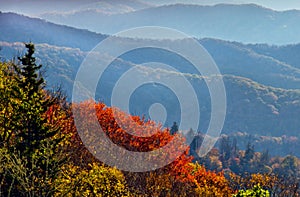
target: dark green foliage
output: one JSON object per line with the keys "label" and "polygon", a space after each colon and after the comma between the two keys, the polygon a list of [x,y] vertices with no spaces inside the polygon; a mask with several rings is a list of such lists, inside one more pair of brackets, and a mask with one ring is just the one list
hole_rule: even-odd
{"label": "dark green foliage", "polygon": [[173,135],[177,133],[178,131],[178,126],[176,122],[174,122],[170,130],[170,133]]}
{"label": "dark green foliage", "polygon": [[35,51],[34,45],[31,43],[27,43],[29,44],[25,44],[25,45],[28,50],[24,57],[20,57],[18,58],[22,65],[20,66],[22,68],[20,69],[16,66],[17,73],[21,75],[22,79],[18,81],[23,89],[28,88],[28,94],[31,95],[35,92],[38,92],[41,88],[42,83],[43,85],[44,79],[42,78],[38,78],[37,70],[38,72],[42,66],[43,65],[36,65],[36,60],[34,56],[33,58],[33,55]]}
{"label": "dark green foliage", "polygon": [[222,161],[223,167],[228,167],[228,162],[231,157],[232,152],[233,148],[232,149],[230,141],[228,137],[222,137],[220,140],[220,150],[219,148],[220,159],[221,163]]}
{"label": "dark green foliage", "polygon": [[43,89],[44,87],[44,79],[40,76],[38,72],[42,66],[35,63],[35,57],[33,57],[34,51],[34,46],[31,42],[25,45],[28,50],[24,57],[19,58],[21,65],[19,66],[15,65],[16,72],[18,76],[17,81],[19,89],[15,99],[16,99],[16,103],[14,105],[14,111],[18,112],[15,122],[17,124],[15,132],[17,139],[17,150],[23,154],[28,155],[30,158],[35,151],[35,150],[39,148],[46,140],[52,137],[57,133],[57,129],[47,125],[47,121],[44,115],[47,110],[53,103],[50,98],[47,98]]}
{"label": "dark green foliage", "polygon": [[245,155],[243,159],[245,163],[249,163],[252,158],[253,160],[254,154],[254,145],[253,145],[249,142],[247,145],[246,152],[245,150]]}

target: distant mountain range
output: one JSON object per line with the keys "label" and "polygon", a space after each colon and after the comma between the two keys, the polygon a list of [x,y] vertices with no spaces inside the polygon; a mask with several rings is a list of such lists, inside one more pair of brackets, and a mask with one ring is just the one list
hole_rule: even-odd
{"label": "distant mountain range", "polygon": [[[227,96],[227,114],[223,133],[244,132],[255,135],[276,136],[295,136],[299,138],[300,123],[299,119],[300,111],[300,68],[299,63],[300,45],[273,46],[262,44],[246,44],[213,39],[203,39],[199,40],[215,60],[223,75]],[[66,26],[58,25],[39,19],[35,19],[11,13],[0,13],[0,39],[0,58],[8,60],[23,53],[25,48],[21,42],[33,41],[36,45],[36,56],[38,61],[43,64],[46,70],[46,78],[48,82],[48,88],[61,84],[67,95],[71,97],[73,83],[77,70],[89,51],[101,41],[108,36]],[[138,64],[150,61],[158,61],[179,68],[187,63],[178,57],[159,51],[148,49],[129,53],[123,55],[113,63],[101,80],[101,87],[98,87],[96,98],[110,104],[110,96],[116,80],[123,72],[134,64]],[[164,100],[170,115],[167,119],[167,125],[171,126],[173,121],[178,121],[178,107],[176,101],[172,100],[172,94],[162,88],[151,85],[145,89],[138,91],[132,99],[134,104],[131,108],[132,114],[148,116],[148,112],[145,108],[145,103],[150,103],[157,100]],[[200,75],[186,75],[192,84],[200,88],[197,93],[201,102],[201,117],[199,131],[206,131],[211,113],[209,93],[205,89],[205,84]],[[186,74],[194,72],[191,70],[185,70]],[[146,56],[141,56],[141,52],[146,53]],[[163,42],[178,42],[169,40]]]}
{"label": "distant mountain range", "polygon": [[1,10],[6,11],[11,11],[28,15],[32,16],[36,16],[40,14],[47,13],[57,12],[64,13],[69,13],[75,11],[82,11],[94,9],[96,11],[100,13],[107,14],[114,14],[130,12],[145,8],[152,7],[152,3],[146,1],[138,0],[62,0],[64,1],[58,0],[38,0],[40,1],[32,0],[11,0],[9,1],[1,0]]}
{"label": "distant mountain range", "polygon": [[300,28],[299,24],[300,16],[300,11],[276,11],[252,4],[236,5],[220,4],[213,6],[187,5],[180,4],[170,5],[141,9],[127,13],[109,15],[98,11],[96,9],[87,11],[85,10],[76,10],[70,13],[51,13],[39,15],[40,17],[59,24],[63,24],[98,32],[109,34],[113,34],[122,30],[139,26],[160,26],[173,28],[181,31],[198,38],[214,38],[232,41],[236,41],[246,43],[290,44],[296,43],[300,43]]}
{"label": "distant mountain range", "polygon": [[[205,47],[215,60],[220,69],[221,73],[240,76],[249,78],[262,84],[280,88],[293,89],[300,89],[300,71],[299,58],[300,45],[275,46],[263,45],[245,45],[237,42],[233,42],[211,39],[203,39],[198,41]],[[66,26],[58,25],[39,19],[35,19],[11,13],[0,13],[0,25],[5,28],[1,29],[0,40],[8,42],[27,42],[31,41],[35,43],[46,43],[51,45],[78,48],[84,51],[88,51],[95,47],[98,43],[107,37],[107,35],[99,34]],[[161,51],[152,51],[148,57],[138,58],[142,57],[137,50],[136,54],[122,57],[127,61],[135,63],[140,63],[144,61],[153,60],[162,61],[168,64],[179,65],[183,64],[180,59],[164,58]]]}

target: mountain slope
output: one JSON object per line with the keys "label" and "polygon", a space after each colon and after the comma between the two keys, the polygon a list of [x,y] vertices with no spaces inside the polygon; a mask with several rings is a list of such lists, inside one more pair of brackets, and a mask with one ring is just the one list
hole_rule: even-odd
{"label": "mountain slope", "polygon": [[88,50],[92,49],[95,45],[106,37],[105,35],[93,33],[86,30],[81,30],[70,27],[50,23],[40,19],[28,17],[12,13],[0,13],[0,26],[2,27],[0,31],[0,41],[15,42],[27,42],[31,41],[35,43],[47,43],[52,45],[73,47],[74,48],[80,48],[84,50]]}
{"label": "mountain slope", "polygon": [[[224,80],[227,97],[227,113],[223,133],[230,133],[239,131],[249,133],[270,136],[280,136],[284,135],[291,136],[299,136],[299,132],[300,124],[299,120],[300,108],[300,90],[287,90],[265,86],[246,78],[230,75],[225,75]],[[36,56],[39,62],[42,62],[46,68],[46,77],[48,81],[48,87],[52,87],[58,84],[62,84],[63,88],[70,98],[74,79],[77,71],[86,54],[78,49],[54,46],[43,44],[36,44]],[[130,108],[131,112],[137,115],[146,115],[148,118],[148,104],[159,101],[165,104],[168,111],[168,116],[166,125],[171,125],[173,121],[178,120],[180,113],[178,104],[172,92],[167,91],[165,88],[150,84],[140,89],[133,94],[131,102],[135,104]],[[118,78],[126,69],[132,67],[131,63],[121,60],[116,60],[106,72],[100,81],[101,85],[97,90],[97,98],[110,104],[111,92],[115,82]],[[203,80],[197,75],[191,75],[186,74],[187,78],[195,88],[201,102],[200,105],[201,114],[199,131],[206,131],[210,117],[210,97]],[[24,48],[22,43],[10,43],[0,42],[1,50],[0,55],[7,57],[12,56],[23,50]]]}
{"label": "mountain slope", "polygon": [[[235,42],[229,42],[220,40],[204,39],[199,41],[212,56],[216,62],[222,73],[240,76],[248,78],[265,85],[281,88],[290,89],[300,89],[300,69],[298,66],[299,55],[286,55],[289,54],[300,54],[300,48],[293,45],[288,45],[283,47],[290,52],[281,51],[277,52],[277,47],[266,45],[259,45],[263,47],[253,48],[250,46]],[[263,53],[264,48],[270,52],[268,53]],[[285,58],[281,58],[282,54]]]}
{"label": "mountain slope", "polygon": [[266,55],[272,57],[295,67],[299,69],[300,69],[300,57],[299,53],[300,49],[300,44],[289,45],[281,46],[271,46],[260,44],[253,45],[252,43],[252,45],[248,45],[248,47],[252,49],[258,53]]}
{"label": "mountain slope", "polygon": [[88,13],[81,14],[78,12],[65,15],[55,14],[48,14],[42,15],[43,18],[57,23],[70,25],[80,28],[86,28],[96,32],[100,32],[110,34],[126,29],[139,26],[160,26],[174,28],[196,37],[200,38],[207,37],[249,43],[262,43],[277,44],[300,43],[300,26],[297,24],[300,19],[300,11],[286,11],[280,12],[258,6],[253,4],[239,5],[231,5],[221,4],[214,6],[202,6],[177,4],[158,7],[154,7],[123,14],[109,15],[98,14],[92,10]]}

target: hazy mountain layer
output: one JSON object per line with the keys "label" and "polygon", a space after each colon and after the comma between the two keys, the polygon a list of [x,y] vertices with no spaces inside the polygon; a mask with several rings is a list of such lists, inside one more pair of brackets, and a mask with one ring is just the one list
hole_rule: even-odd
{"label": "hazy mountain layer", "polygon": [[[265,85],[289,89],[300,89],[299,55],[300,51],[300,45],[275,46],[261,45],[243,45],[241,43],[210,39],[204,39],[199,41],[209,52],[216,62],[222,74],[228,74],[246,77]],[[88,51],[95,47],[98,43],[107,37],[107,36],[90,32],[86,30],[81,30],[65,26],[58,25],[44,21],[39,19],[35,19],[10,13],[0,13],[0,24],[3,27],[0,31],[0,40],[10,42],[26,42],[31,41],[35,43],[46,43],[52,45],[78,48],[84,51]],[[122,57],[127,61],[135,63],[140,63],[155,60],[176,66],[185,65],[187,62],[175,56],[170,57],[168,54],[159,50],[140,50]],[[142,56],[139,53],[148,53],[148,56]],[[169,41],[164,41],[168,44]]]}
{"label": "hazy mountain layer", "polygon": [[88,29],[97,32],[112,34],[130,28],[141,26],[160,26],[174,28],[181,31],[198,38],[203,38],[207,37],[248,43],[290,44],[295,43],[300,43],[300,26],[298,25],[300,18],[300,11],[284,11],[280,12],[258,6],[253,4],[245,5],[231,5],[221,4],[214,6],[204,6],[176,4],[158,7],[153,7],[123,14],[107,15],[92,9],[88,12],[80,10],[68,14],[64,13],[54,13],[41,15],[42,18],[61,24],[65,24],[80,28]]}

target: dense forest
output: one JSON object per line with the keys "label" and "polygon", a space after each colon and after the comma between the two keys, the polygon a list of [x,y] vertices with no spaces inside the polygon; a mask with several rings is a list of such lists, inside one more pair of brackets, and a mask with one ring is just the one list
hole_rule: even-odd
{"label": "dense forest", "polygon": [[[124,171],[106,165],[100,161],[89,151],[91,147],[84,145],[76,129],[72,113],[74,109],[83,117],[89,120],[95,110],[99,122],[104,132],[112,142],[127,150],[139,152],[147,152],[161,148],[175,138],[182,142],[187,139],[178,132],[173,132],[150,120],[137,116],[129,116],[120,111],[121,116],[127,124],[126,127],[132,130],[136,128],[136,124],[144,126],[142,132],[155,134],[150,137],[137,137],[130,134],[118,126],[113,113],[114,108],[107,106],[103,103],[90,100],[79,103],[69,103],[60,88],[49,90],[43,77],[42,66],[37,63],[34,55],[35,49],[33,43],[26,43],[26,54],[13,61],[0,62],[0,196],[300,196],[299,173],[300,162],[298,158],[291,155],[283,157],[271,157],[267,151],[256,153],[250,139],[245,151],[240,150],[234,137],[223,136],[219,142],[219,146],[211,151],[205,158],[199,158],[196,153],[204,134],[190,132],[194,139],[190,147],[173,145],[169,148],[166,155],[159,159],[166,159],[181,152],[183,153],[168,165],[155,170],[144,172],[132,172]],[[85,137],[93,142],[93,133],[101,132],[91,128],[88,121],[81,125],[90,134]],[[120,162],[126,162],[126,158],[119,157]],[[134,167],[141,163],[129,163]]]}

